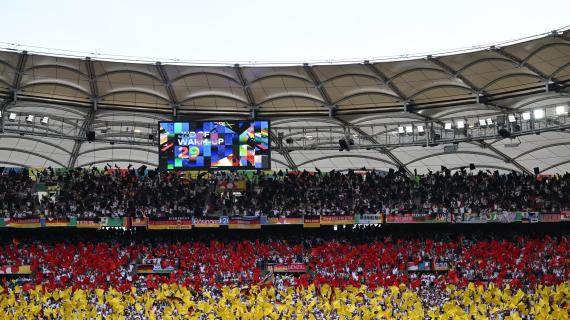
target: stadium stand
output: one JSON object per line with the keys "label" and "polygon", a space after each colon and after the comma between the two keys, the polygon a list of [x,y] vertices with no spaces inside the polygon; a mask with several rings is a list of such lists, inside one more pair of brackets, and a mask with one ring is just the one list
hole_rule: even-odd
{"label": "stadium stand", "polygon": [[552,237],[547,229],[517,230],[505,233],[483,231],[411,234],[409,228],[399,232],[382,232],[377,227],[364,230],[346,230],[340,233],[300,234],[273,233],[242,238],[233,234],[223,236],[210,234],[187,236],[167,234],[159,235],[127,236],[116,233],[92,234],[79,233],[66,235],[66,239],[54,239],[53,235],[26,235],[26,239],[15,236],[3,238],[0,263],[24,272],[4,275],[0,288],[0,315],[4,318],[26,314],[38,318],[101,317],[137,319],[213,318],[275,319],[290,318],[325,319],[427,318],[473,318],[513,319],[550,318],[563,319],[568,316],[570,293],[567,279],[570,275],[568,229]]}
{"label": "stadium stand", "polygon": [[[140,175],[134,170],[112,170],[104,171],[80,169],[58,174],[46,169],[30,177],[28,171],[14,172],[0,176],[0,195],[5,218],[24,218],[44,216],[48,218],[62,218],[125,217],[130,214],[135,217],[212,216],[242,215],[247,216],[301,216],[393,214],[414,212],[418,214],[436,215],[446,221],[451,221],[451,215],[470,213],[485,214],[489,212],[512,212],[519,211],[557,214],[570,208],[570,175],[540,176],[515,173],[503,174],[479,171],[475,173],[464,170],[451,174],[449,170],[421,175],[410,178],[400,172],[379,173],[374,170],[344,173],[336,172],[281,172],[249,174],[228,172],[208,173],[194,177],[180,173],[156,172]],[[39,199],[35,190],[38,184],[51,186],[51,194]]]}

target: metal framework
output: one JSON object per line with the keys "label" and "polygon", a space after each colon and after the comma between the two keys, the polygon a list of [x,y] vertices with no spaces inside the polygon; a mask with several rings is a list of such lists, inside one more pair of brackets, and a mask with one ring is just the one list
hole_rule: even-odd
{"label": "metal framework", "polygon": [[[271,138],[274,150],[282,156],[272,159],[277,167],[299,169],[326,159],[333,159],[347,167],[357,158],[367,162],[405,169],[409,174],[416,165],[448,156],[441,147],[445,145],[460,144],[457,156],[481,156],[501,164],[485,163],[486,167],[531,172],[524,156],[539,154],[541,150],[570,147],[567,136],[563,134],[570,126],[567,113],[554,115],[554,108],[570,104],[570,30],[558,30],[540,37],[529,38],[519,43],[505,43],[475,51],[445,53],[391,60],[342,63],[274,65],[257,66],[238,64],[216,65],[195,65],[182,63],[109,61],[80,57],[59,57],[24,51],[0,51],[0,140],[6,148],[0,155],[0,163],[17,164],[8,154],[17,143],[31,147],[20,151],[33,155],[41,145],[52,150],[43,157],[49,163],[71,167],[92,165],[120,160],[155,165],[152,161],[131,158],[123,152],[116,156],[107,153],[113,150],[129,150],[134,153],[156,154],[158,141],[157,121],[177,119],[268,119],[272,121]],[[543,133],[544,141],[518,152],[503,147],[504,136],[529,140]],[[543,118],[522,119],[522,113],[532,113],[538,107],[547,111]],[[337,153],[340,139],[354,140],[349,152]],[[568,162],[556,165],[551,162],[539,164],[549,170],[564,167]],[[96,131],[94,145],[86,144],[88,131]],[[26,121],[27,114],[35,115],[35,121]],[[38,123],[42,117],[49,117],[49,123]],[[479,124],[490,117],[492,125]],[[514,123],[508,120],[509,116],[516,116]]]}

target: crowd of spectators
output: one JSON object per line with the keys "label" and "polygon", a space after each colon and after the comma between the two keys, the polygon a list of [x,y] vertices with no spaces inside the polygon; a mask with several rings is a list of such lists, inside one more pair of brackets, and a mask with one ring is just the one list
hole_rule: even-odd
{"label": "crowd of spectators", "polygon": [[[496,238],[492,235],[469,236],[455,235],[437,235],[427,238],[406,239],[374,235],[373,231],[367,231],[369,235],[356,241],[340,236],[321,237],[315,236],[222,241],[218,240],[139,240],[103,239],[99,241],[71,242],[19,241],[3,244],[0,251],[0,265],[30,265],[34,275],[34,282],[42,284],[49,288],[69,286],[87,288],[130,285],[138,280],[132,268],[134,264],[152,261],[162,269],[172,268],[176,270],[167,281],[190,285],[214,284],[235,285],[257,283],[261,278],[261,269],[271,263],[304,263],[313,272],[311,277],[296,279],[301,282],[327,283],[340,287],[365,283],[368,287],[404,284],[416,287],[420,284],[415,277],[407,272],[409,262],[419,266],[422,262],[433,262],[444,263],[451,271],[434,279],[433,284],[454,284],[462,288],[472,281],[494,282],[498,286],[503,286],[506,280],[512,287],[519,287],[523,284],[556,284],[570,278],[570,267],[566,259],[570,258],[570,238],[565,235],[534,238],[517,235],[509,237]],[[155,286],[165,279],[155,279],[156,283],[146,282],[150,287]]]}
{"label": "crowd of spectators", "polygon": [[[111,301],[103,302],[103,296],[116,293],[122,302],[128,304],[122,295],[144,294],[172,288],[172,293],[183,290],[179,299],[187,297],[196,303],[224,303],[219,300],[234,288],[238,288],[234,295],[243,295],[242,303],[251,308],[247,301],[249,294],[241,291],[262,286],[274,291],[272,296],[266,292],[263,296],[272,307],[266,310],[271,313],[277,303],[284,303],[285,295],[292,295],[292,309],[298,309],[295,301],[304,299],[304,306],[318,318],[323,315],[322,305],[313,310],[307,289],[340,288],[336,295],[351,291],[361,298],[349,312],[365,313],[364,309],[372,312],[376,306],[371,299],[375,294],[387,299],[397,290],[398,303],[383,306],[379,312],[411,312],[412,308],[404,300],[414,296],[416,309],[444,312],[443,305],[459,292],[469,291],[470,299],[479,294],[479,304],[485,293],[474,290],[479,286],[493,290],[508,290],[510,300],[515,294],[529,296],[527,305],[519,306],[520,296],[511,309],[531,308],[532,294],[537,290],[546,287],[566,286],[557,297],[551,297],[550,303],[560,308],[569,308],[570,296],[567,286],[570,276],[570,237],[566,234],[548,234],[537,237],[520,234],[435,234],[429,237],[405,235],[383,235],[375,229],[363,233],[354,231],[358,238],[350,235],[310,236],[268,236],[244,240],[212,240],[208,237],[189,240],[170,238],[125,239],[107,234],[84,241],[74,239],[45,241],[41,239],[4,239],[0,248],[0,265],[20,266],[31,265],[31,276],[20,275],[12,279],[0,278],[0,310],[16,306],[1,303],[8,298],[1,292],[32,291],[40,284],[43,292],[57,292],[58,298],[64,290],[70,299],[76,303],[75,290],[83,294],[90,291],[89,300],[103,309],[96,311],[101,315],[122,310],[143,319],[145,310],[130,306],[122,307]],[[298,275],[282,275],[267,273],[266,264],[275,263],[304,263],[309,271]],[[416,265],[424,262],[444,262],[449,270],[421,272],[408,270],[408,262]],[[161,270],[172,269],[168,275],[137,275],[137,265],[153,261]],[[153,313],[165,312],[172,304],[162,294],[163,305],[157,301]],[[488,317],[503,318],[490,312],[496,297],[491,296],[484,311]],[[461,312],[469,312],[470,307],[465,300],[458,302]],[[52,300],[52,308],[64,310],[62,301]],[[189,312],[187,307],[175,312],[170,308],[169,314],[180,315]],[[337,299],[328,293],[327,303]],[[229,303],[226,308],[232,312],[233,307]],[[206,311],[203,319],[207,319],[210,312]],[[498,299],[502,309],[505,302]],[[332,318],[341,318],[336,312]],[[220,312],[212,309],[213,314]]]}
{"label": "crowd of spectators", "polygon": [[[259,172],[251,174],[236,172],[205,172],[196,176],[181,173],[151,171],[141,172],[133,169],[100,171],[95,169],[77,169],[59,173],[49,170],[36,172],[32,178],[28,171],[10,172],[0,175],[0,208],[2,216],[15,218],[35,216],[58,217],[142,216],[155,217],[165,216],[276,215],[331,215],[423,212],[437,214],[501,211],[559,212],[570,208],[570,175],[539,176],[517,173],[500,174],[496,172],[461,170],[452,173],[444,167],[443,171],[410,177],[398,171],[383,172],[373,170],[342,173],[336,171],[326,172]],[[51,192],[40,197],[36,191],[37,182],[49,186]],[[229,185],[240,185],[244,188],[220,188]]]}

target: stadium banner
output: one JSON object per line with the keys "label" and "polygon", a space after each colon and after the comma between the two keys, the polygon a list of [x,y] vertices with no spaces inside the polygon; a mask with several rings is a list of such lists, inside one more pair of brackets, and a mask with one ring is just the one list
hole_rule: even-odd
{"label": "stadium banner", "polygon": [[136,273],[139,274],[167,274],[171,273],[175,271],[175,269],[170,267],[168,268],[163,269],[159,266],[151,264],[141,264],[136,266]]}
{"label": "stadium banner", "polygon": [[[561,220],[564,221],[570,221],[570,211],[562,211],[561,214]],[[0,225],[1,227],[1,223],[0,221]]]}
{"label": "stadium banner", "polygon": [[287,272],[287,265],[282,263],[280,263],[273,265],[269,266],[269,270],[275,273],[278,273]]}
{"label": "stadium banner", "polygon": [[414,221],[412,214],[388,214],[386,217],[386,223],[413,223]]}
{"label": "stadium banner", "polygon": [[4,218],[0,218],[0,227],[5,227],[5,225]]}
{"label": "stadium banner", "polygon": [[[137,218],[131,217],[124,217],[122,223],[123,227],[147,227],[147,218],[145,217],[135,217]],[[130,225],[129,222],[129,218],[130,220]]]}
{"label": "stadium banner", "polygon": [[470,213],[472,214],[466,213],[461,222],[463,223],[474,224],[487,223],[487,219],[486,215],[480,215],[477,213]]}
{"label": "stadium banner", "polygon": [[40,222],[42,227],[69,227],[70,225],[70,219],[66,218],[58,219],[50,217],[48,218],[40,218]]}
{"label": "stadium banner", "polygon": [[307,271],[307,266],[303,263],[292,263],[288,264],[278,263],[268,267],[268,270],[273,272],[276,273],[303,273]]}
{"label": "stadium banner", "polygon": [[21,219],[17,218],[18,219],[10,218],[5,218],[4,221],[6,227],[15,228],[38,228],[41,226],[40,223],[40,219],[38,218]]}
{"label": "stadium banner", "polygon": [[261,229],[261,224],[260,217],[248,216],[245,216],[241,217],[230,217],[229,220],[229,226],[228,224],[229,229]]}
{"label": "stadium banner", "polygon": [[98,218],[89,219],[87,218],[77,218],[76,221],[76,228],[100,228],[101,226]]}
{"label": "stadium banner", "polygon": [[220,216],[219,219],[219,224],[222,226],[227,226],[229,223],[229,217],[227,216]]}
{"label": "stadium banner", "polygon": [[100,225],[106,227],[121,227],[123,226],[123,222],[122,218],[105,217],[101,217],[100,220]]}
{"label": "stadium banner", "polygon": [[194,227],[199,228],[219,228],[220,226],[220,222],[219,218],[193,218],[193,223]]}
{"label": "stadium banner", "polygon": [[540,214],[539,221],[542,222],[561,222],[561,214],[559,213],[542,213],[544,214]]}
{"label": "stadium banner", "polygon": [[430,271],[431,269],[431,264],[429,261],[425,261],[423,262],[418,263],[412,262],[408,262],[407,265],[407,270],[410,271]]}
{"label": "stadium banner", "polygon": [[372,214],[358,215],[359,214],[355,215],[355,223],[358,224],[368,225],[377,224],[381,224],[382,222],[382,215],[380,214]]}
{"label": "stadium banner", "polygon": [[28,275],[32,273],[30,265],[22,265],[18,266],[10,265],[4,265],[0,266],[0,275],[8,275],[13,274],[24,275]]}
{"label": "stadium banner", "polygon": [[353,215],[328,215],[326,216],[321,216],[320,220],[320,224],[323,225],[339,225],[354,224],[355,220]]}
{"label": "stadium banner", "polygon": [[246,189],[246,185],[247,185],[245,180],[239,180],[237,181],[230,182],[226,181],[222,181],[217,184],[217,189],[219,192],[228,191],[245,191]]}
{"label": "stadium banner", "polygon": [[539,221],[539,213],[537,212],[523,212],[522,215],[522,223],[538,223]]}
{"label": "stadium banner", "polygon": [[447,223],[447,215],[433,213],[431,214],[427,212],[414,212],[416,213],[412,213],[412,223]]}
{"label": "stadium banner", "polygon": [[438,271],[447,271],[449,270],[449,266],[448,263],[444,262],[435,262],[434,260],[433,266],[433,270]]}
{"label": "stadium banner", "polygon": [[280,216],[276,217],[267,217],[266,220],[266,225],[299,225],[303,224],[303,217],[293,217]]}
{"label": "stadium banner", "polygon": [[495,223],[512,223],[520,220],[521,219],[517,220],[517,217],[521,217],[522,216],[516,213],[518,212],[501,211],[503,212],[493,212],[488,215],[488,222]]}
{"label": "stadium banner", "polygon": [[288,272],[306,272],[307,269],[305,264],[303,263],[290,263],[287,267]]}
{"label": "stadium banner", "polygon": [[152,219],[152,218],[148,220],[148,230],[173,230],[192,229],[192,217],[170,217],[168,218],[162,218]]}
{"label": "stadium banner", "polygon": [[303,225],[304,228],[319,228],[320,226],[320,216],[304,216]]}

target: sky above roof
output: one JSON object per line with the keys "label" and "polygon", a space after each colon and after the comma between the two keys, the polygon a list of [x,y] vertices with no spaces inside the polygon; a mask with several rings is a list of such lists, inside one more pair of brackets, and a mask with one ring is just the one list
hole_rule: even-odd
{"label": "sky above roof", "polygon": [[319,1],[296,0],[278,1],[263,0],[157,1],[139,0],[135,1],[99,0],[91,2],[69,0],[31,1],[11,1],[2,5],[4,14],[0,22],[0,47],[52,52],[56,49],[80,51],[86,56],[115,55],[143,57],[156,60],[212,61],[248,63],[255,62],[306,62],[330,60],[367,59],[485,45],[551,31],[569,24],[570,5],[568,1],[556,0],[537,5],[536,1],[392,1],[341,1],[337,0]]}

